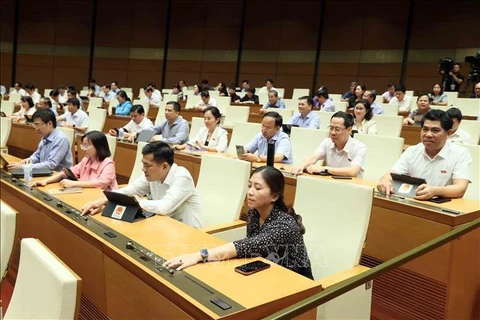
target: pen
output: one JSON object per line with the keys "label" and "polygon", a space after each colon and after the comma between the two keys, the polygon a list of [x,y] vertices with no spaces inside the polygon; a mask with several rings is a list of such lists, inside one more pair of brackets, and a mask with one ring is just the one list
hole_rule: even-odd
{"label": "pen", "polygon": [[455,210],[446,209],[442,208],[442,211],[445,212],[453,214],[460,214],[460,212]]}

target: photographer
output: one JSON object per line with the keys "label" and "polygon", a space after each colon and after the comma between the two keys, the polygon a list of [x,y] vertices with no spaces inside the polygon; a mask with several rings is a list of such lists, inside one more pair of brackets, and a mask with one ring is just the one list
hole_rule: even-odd
{"label": "photographer", "polygon": [[[440,73],[444,75],[443,85],[444,87],[444,91],[449,92],[458,92],[461,85],[464,79],[464,78],[459,72],[461,68],[460,64],[458,63],[454,63],[453,66],[452,70],[450,71],[443,69],[440,70]],[[448,76],[446,75],[446,71],[448,71]]]}

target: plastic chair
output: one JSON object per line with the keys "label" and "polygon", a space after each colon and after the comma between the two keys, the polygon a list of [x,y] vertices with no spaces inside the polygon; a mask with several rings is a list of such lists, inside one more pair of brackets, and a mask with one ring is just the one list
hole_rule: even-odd
{"label": "plastic chair", "polygon": [[248,122],[248,120],[250,112],[250,107],[248,106],[229,106],[227,109],[225,119],[223,125],[226,126],[233,126],[234,122]]}
{"label": "plastic chair", "polygon": [[383,116],[398,116],[398,105],[393,105],[382,103],[381,105],[384,111]]}
{"label": "plastic chair", "polygon": [[468,144],[470,145],[461,144],[461,146],[466,147],[469,151],[472,158],[472,163],[471,167],[472,173],[472,180],[467,189],[464,195],[464,198],[473,200],[480,201],[480,165],[479,167],[480,159],[480,146],[476,145]]}
{"label": "plastic chair", "polygon": [[306,158],[313,154],[320,144],[328,135],[328,131],[324,130],[312,129],[296,127],[291,128],[290,138],[292,146],[293,160],[293,166],[299,166],[304,162]]}
{"label": "plastic chair", "polygon": [[15,107],[15,103],[11,101],[1,101],[1,103],[0,110],[6,114],[8,115],[14,113]]}
{"label": "plastic chair", "polygon": [[[297,213],[301,215],[306,229],[304,240],[308,251],[315,280],[322,283],[322,278],[356,267],[359,263],[369,224],[373,198],[373,188],[357,184],[320,178],[301,176],[297,178],[297,186],[294,203],[294,207]],[[322,305],[317,308],[317,319],[369,319],[371,306],[371,289],[366,290],[364,284]],[[345,195],[348,195],[348,201],[345,201]]]}
{"label": "plastic chair", "polygon": [[298,100],[300,97],[305,96],[310,96],[310,89],[305,89],[295,88],[293,89],[292,100]]}
{"label": "plastic chair", "polygon": [[404,138],[396,137],[361,134],[356,134],[355,139],[365,144],[367,148],[367,152],[365,160],[365,166],[363,176],[364,179],[374,181],[379,181],[382,176],[386,173],[389,172],[402,153],[404,144]]}
{"label": "plastic chair", "polygon": [[[247,185],[250,173],[250,162],[214,155],[206,154],[202,156],[199,176],[196,188],[202,200],[201,204],[203,217],[203,226],[205,227],[234,221],[238,219],[245,199]],[[228,171],[228,179],[225,179],[225,175]],[[221,185],[221,188],[217,187]]]}
{"label": "plastic chair", "polygon": [[106,109],[95,108],[91,108],[89,114],[89,124],[88,131],[98,131],[102,132],[105,124],[106,119],[107,111]]}
{"label": "plastic chair", "polygon": [[456,107],[462,111],[463,116],[471,116],[478,117],[480,110],[480,99],[461,98],[457,98],[456,101]]}
{"label": "plastic chair", "polygon": [[70,128],[62,127],[57,127],[57,129],[64,133],[66,136],[69,142],[70,147],[71,149],[74,144],[75,133],[74,129]]}
{"label": "plastic chair", "polygon": [[143,157],[142,152],[143,147],[148,143],[146,142],[139,142],[137,146],[137,149],[135,161],[129,181],[129,185],[130,184],[143,174],[142,171],[142,167],[143,165],[141,161]]}
{"label": "plastic chair", "polygon": [[398,115],[394,116],[380,115],[375,115],[373,118],[377,125],[377,134],[380,135],[396,137],[400,137],[402,129],[403,123],[403,117]]}
{"label": "plastic chair", "polygon": [[196,96],[192,94],[188,96],[186,104],[186,109],[188,109],[193,108],[196,104],[196,103],[200,101],[200,96],[198,95]]}
{"label": "plastic chair", "polygon": [[13,209],[4,202],[0,200],[0,215],[1,213],[0,227],[0,284],[7,271],[13,249],[15,239],[16,225],[16,220],[17,212],[13,210]]}
{"label": "plastic chair", "polygon": [[189,135],[189,140],[192,140],[197,134],[200,130],[201,128],[205,126],[204,121],[204,119],[200,117],[192,117]]}
{"label": "plastic chair", "polygon": [[0,148],[5,148],[7,144],[8,139],[11,132],[12,124],[12,119],[10,118],[1,117],[0,140]]}
{"label": "plastic chair", "polygon": [[237,155],[236,149],[236,145],[240,145],[244,146],[250,142],[254,138],[256,134],[260,133],[261,129],[261,123],[238,122],[234,122],[232,134],[227,153],[233,155]]}
{"label": "plastic chair", "polygon": [[81,284],[81,279],[71,270],[55,255],[37,239],[30,238],[26,238],[21,240],[21,250],[19,268],[17,277],[12,297],[4,319],[73,319],[77,316],[80,302]]}
{"label": "plastic chair", "polygon": [[282,100],[285,104],[286,109],[290,110],[294,110],[294,112],[298,110],[298,99],[282,99],[281,102]]}
{"label": "plastic chair", "polygon": [[109,149],[111,153],[110,159],[112,159],[113,160],[115,155],[117,143],[117,138],[116,136],[112,136],[108,134],[105,134],[109,147]]}
{"label": "plastic chair", "polygon": [[479,143],[480,137],[480,121],[472,120],[462,120],[460,124],[459,128],[465,131],[470,134],[471,138],[470,144],[476,145]]}
{"label": "plastic chair", "polygon": [[294,110],[290,109],[282,109],[274,108],[271,108],[267,109],[267,112],[273,111],[276,112],[282,116],[283,122],[284,123],[285,123],[293,116]]}
{"label": "plastic chair", "polygon": [[169,89],[168,93],[165,93],[163,97],[163,101],[167,102],[174,101],[178,101],[178,96],[177,94],[173,94],[169,93],[173,90]]}

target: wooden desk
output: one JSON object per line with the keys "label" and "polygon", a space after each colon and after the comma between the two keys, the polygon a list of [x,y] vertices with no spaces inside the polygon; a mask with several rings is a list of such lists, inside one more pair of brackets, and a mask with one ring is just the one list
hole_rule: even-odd
{"label": "wooden desk", "polygon": [[[26,237],[36,237],[43,242],[82,278],[82,299],[80,305],[80,319],[103,319],[107,316],[113,319],[168,319],[189,318],[196,319],[243,318],[248,319],[261,318],[320,291],[321,285],[275,264],[271,264],[271,268],[253,276],[246,277],[234,272],[234,267],[249,261],[251,259],[234,259],[227,261],[200,264],[183,271],[244,307],[233,315],[224,315],[220,312],[215,312],[179,289],[174,284],[140,262],[133,255],[121,250],[108,238],[92,232],[86,225],[70,219],[46,203],[35,198],[2,179],[1,183],[2,199],[19,212],[17,224],[17,246],[14,253],[14,264],[10,267],[9,276],[15,279],[18,268],[18,248],[20,239]],[[205,247],[209,248],[223,244],[221,240],[170,218],[158,216],[132,224],[96,215],[87,224],[94,224],[97,220],[114,232],[122,234],[142,246],[165,258],[169,258],[187,252],[193,252]],[[56,197],[64,203],[79,208],[88,200],[101,196],[101,189],[85,189],[82,194],[63,195]],[[46,190],[58,188],[57,183],[40,189]],[[303,318],[311,318],[316,311],[313,310]],[[207,293],[204,302],[211,298]]]}

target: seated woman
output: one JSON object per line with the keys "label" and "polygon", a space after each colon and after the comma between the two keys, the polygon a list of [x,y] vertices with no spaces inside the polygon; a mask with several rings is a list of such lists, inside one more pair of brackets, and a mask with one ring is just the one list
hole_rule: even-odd
{"label": "seated woman", "polygon": [[26,116],[31,120],[32,115],[36,112],[36,109],[34,105],[33,99],[29,96],[22,96],[20,102],[18,103],[20,106],[20,110],[8,116],[8,117],[12,118],[12,122],[25,123],[26,121],[25,115]]}
{"label": "seated woman", "polygon": [[416,122],[420,122],[421,118],[430,110],[430,99],[428,95],[424,94],[417,97],[417,105],[418,109],[410,113],[409,116],[403,119],[403,124],[406,125],[412,125]]}
{"label": "seated woman", "polygon": [[204,121],[205,127],[201,128],[196,136],[185,144],[176,146],[175,149],[180,150],[185,149],[187,145],[192,145],[200,148],[206,151],[213,152],[225,152],[227,148],[228,140],[228,134],[226,130],[219,127],[221,115],[220,110],[216,107],[208,107],[203,111],[204,115]]}
{"label": "seated woman", "polygon": [[100,188],[104,190],[114,190],[119,188],[116,180],[115,165],[113,161],[109,158],[111,155],[107,139],[104,133],[97,131],[90,131],[83,136],[81,147],[85,155],[81,162],[71,168],[72,172],[79,181],[69,180],[64,172],[57,173],[43,180],[31,182],[30,186],[45,186],[50,183],[60,182],[62,188],[76,187],[91,188]]}
{"label": "seated woman", "polygon": [[228,94],[226,86],[227,85],[223,82],[219,82],[216,88],[217,91],[219,91],[219,96],[228,96]]}
{"label": "seated woman", "polygon": [[352,129],[352,133],[355,129],[359,133],[365,134],[376,135],[377,131],[376,121],[372,120],[373,114],[370,103],[365,99],[360,99],[356,101],[354,112],[354,123]]}
{"label": "seated woman", "polygon": [[129,115],[132,107],[132,104],[126,92],[122,90],[120,90],[117,94],[117,98],[119,102],[119,103],[116,107],[115,114],[118,115]]}
{"label": "seated woman", "polygon": [[163,264],[164,267],[181,269],[203,262],[249,257],[283,257],[278,260],[278,264],[308,278],[313,279],[310,262],[303,237],[305,229],[301,222],[301,217],[288,209],[284,202],[284,190],[285,182],[284,177],[280,171],[272,167],[265,166],[256,169],[251,176],[248,184],[247,197],[248,208],[247,237],[209,250],[204,249],[199,252],[184,255],[170,259]]}
{"label": "seated woman", "polygon": [[246,90],[246,94],[240,100],[234,101],[237,103],[248,103],[259,104],[259,99],[258,95],[255,94],[255,89],[253,88],[249,88]]}
{"label": "seated woman", "polygon": [[437,83],[438,84],[434,84],[432,91],[432,92],[428,94],[428,97],[432,100],[431,104],[434,105],[439,105],[444,106],[448,105],[448,98],[446,94],[443,91],[442,87]]}
{"label": "seated woman", "polygon": [[193,87],[194,93],[193,91],[193,95],[200,96],[202,86],[199,84],[195,84]]}
{"label": "seated woman", "polygon": [[366,90],[366,86],[358,83],[359,84],[356,84],[353,94],[348,100],[348,109],[354,108],[358,99],[362,99],[363,95]]}
{"label": "seated woman", "polygon": [[[173,87],[172,92],[172,94],[176,94],[177,96],[177,101],[185,100],[184,99],[183,92],[179,84],[175,84]],[[166,102],[168,102],[167,100]]]}

